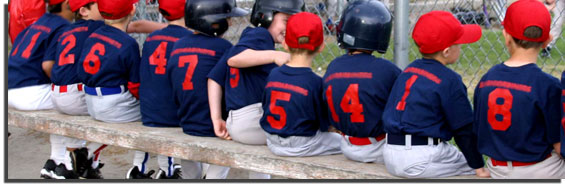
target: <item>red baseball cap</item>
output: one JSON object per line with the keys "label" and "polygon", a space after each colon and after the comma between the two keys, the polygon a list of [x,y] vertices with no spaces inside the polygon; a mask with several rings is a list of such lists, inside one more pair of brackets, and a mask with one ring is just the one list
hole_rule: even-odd
{"label": "red baseball cap", "polygon": [[418,20],[414,28],[412,35],[415,42],[419,47],[420,52],[426,54],[434,53],[442,50],[455,44],[462,44],[473,43],[479,40],[482,35],[482,31],[479,25],[473,24],[462,25],[450,12],[444,11],[432,11],[421,16]]}
{"label": "red baseball cap", "polygon": [[47,4],[52,5],[56,5],[61,3],[65,1],[66,0],[49,0],[49,3]]}
{"label": "red baseball cap", "polygon": [[133,5],[139,1],[137,0],[98,0],[98,6],[100,13],[103,13],[111,15],[109,16],[102,14],[101,14],[103,18],[110,20],[114,20],[122,18],[126,16],[131,12],[134,7]]}
{"label": "red baseball cap", "polygon": [[97,0],[69,0],[69,5],[72,12],[76,12],[77,11],[82,7],[88,4],[93,2],[97,2]]}
{"label": "red baseball cap", "polygon": [[[305,49],[313,51],[323,43],[324,36],[323,31],[322,22],[320,18],[316,15],[312,13],[306,12],[303,12],[292,15],[288,20],[286,30],[285,43],[291,48],[296,48]],[[309,37],[309,42],[305,44],[299,44],[298,39],[301,37]]]}
{"label": "red baseball cap", "polygon": [[184,14],[186,0],[160,0],[158,1],[159,5],[159,9],[162,9],[166,11],[169,15],[170,16],[163,16],[168,20],[176,20],[181,18],[184,17],[185,12]]}
{"label": "red baseball cap", "polygon": [[[509,6],[506,12],[505,18],[502,24],[506,32],[515,38],[522,40],[530,41],[535,42],[543,42],[548,40],[550,32],[551,21],[551,17],[549,12],[544,5],[544,4],[537,0],[520,0],[515,2]],[[524,32],[526,28],[531,26],[536,26],[542,29],[542,36],[537,38],[528,38],[524,36]]]}

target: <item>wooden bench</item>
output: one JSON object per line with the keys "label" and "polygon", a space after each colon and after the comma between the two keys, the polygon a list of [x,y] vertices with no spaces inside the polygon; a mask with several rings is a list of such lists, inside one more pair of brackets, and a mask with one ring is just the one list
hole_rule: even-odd
{"label": "wooden bench", "polygon": [[[398,178],[389,174],[383,164],[361,163],[348,160],[342,154],[338,155],[310,157],[284,157],[276,156],[270,152],[266,146],[254,146],[241,144],[233,141],[228,141],[217,138],[203,137],[197,137],[184,134],[180,128],[154,128],[144,126],[139,122],[120,124],[113,124],[96,121],[88,116],[72,116],[64,115],[52,110],[40,111],[20,111],[13,109],[8,109],[8,124],[11,126],[34,130],[46,133],[67,136],[105,144],[170,156],[183,159],[192,160],[229,167],[254,171],[290,178],[303,179],[393,179]],[[451,178],[460,179],[474,179],[476,176],[459,176]]]}

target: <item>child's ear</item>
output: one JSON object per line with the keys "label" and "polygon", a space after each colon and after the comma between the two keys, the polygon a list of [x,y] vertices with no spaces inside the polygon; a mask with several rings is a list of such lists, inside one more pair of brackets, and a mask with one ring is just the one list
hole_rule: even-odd
{"label": "child's ear", "polygon": [[503,29],[502,32],[503,36],[505,40],[505,44],[507,48],[511,46],[511,42],[513,42],[512,36],[509,34]]}
{"label": "child's ear", "polygon": [[542,48],[546,48],[553,39],[553,36],[550,34],[548,39],[544,42],[542,46],[544,47]]}
{"label": "child's ear", "polygon": [[441,53],[444,58],[450,57],[449,56],[451,52],[451,46],[446,48],[441,52]]}
{"label": "child's ear", "polygon": [[282,43],[283,48],[287,51],[290,51],[288,46],[284,40]]}
{"label": "child's ear", "polygon": [[326,46],[322,43],[317,51],[317,53],[322,53],[325,47]]}
{"label": "child's ear", "polygon": [[136,8],[136,6],[134,5],[132,5],[133,7],[132,11],[130,13],[131,16],[135,16]]}

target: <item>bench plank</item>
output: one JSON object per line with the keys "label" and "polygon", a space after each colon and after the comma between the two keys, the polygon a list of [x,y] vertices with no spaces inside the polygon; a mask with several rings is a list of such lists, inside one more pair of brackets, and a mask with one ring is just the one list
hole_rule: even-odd
{"label": "bench plank", "polygon": [[[389,174],[383,164],[351,162],[341,154],[328,156],[304,157],[282,157],[272,154],[266,146],[258,146],[246,145],[213,137],[197,137],[184,134],[180,128],[161,128],[147,127],[138,122],[115,124],[97,121],[88,116],[70,116],[59,113],[53,110],[35,111],[20,111],[13,109],[8,109],[8,125],[47,133],[62,135],[110,145],[159,154],[187,160],[191,160],[276,175],[289,178],[306,179],[391,179],[398,178]],[[453,178],[476,178],[473,176],[458,176]]]}

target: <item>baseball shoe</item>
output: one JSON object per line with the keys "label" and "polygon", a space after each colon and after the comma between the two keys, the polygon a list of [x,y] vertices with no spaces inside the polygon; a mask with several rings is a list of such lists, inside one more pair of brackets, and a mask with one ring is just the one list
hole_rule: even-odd
{"label": "baseball shoe", "polygon": [[156,172],[153,170],[151,170],[145,174],[140,172],[140,171],[137,166],[135,166],[128,170],[128,171],[126,175],[126,179],[152,179],[152,177],[151,176]]}
{"label": "baseball shoe", "polygon": [[41,174],[40,177],[46,179],[52,179],[53,173],[55,169],[57,166],[55,162],[51,159],[48,159],[44,165],[45,166],[41,169],[40,174]]}
{"label": "baseball shoe", "polygon": [[98,167],[96,168],[88,167],[85,172],[81,175],[82,178],[89,179],[104,179],[100,171],[100,170],[104,165],[103,163],[99,163]]}
{"label": "baseball shoe", "polygon": [[86,148],[81,148],[79,149],[75,149],[74,151],[70,152],[71,163],[73,164],[73,168],[76,172],[78,174],[82,176],[87,170],[87,169],[91,168],[92,159],[90,160],[87,159],[88,155],[88,149]]}
{"label": "baseball shoe", "polygon": [[52,177],[55,179],[78,179],[79,177],[79,175],[73,170],[67,170],[66,166],[65,165],[61,163],[55,169]]}
{"label": "baseball shoe", "polygon": [[551,55],[551,47],[547,46],[549,47],[547,47],[543,49],[542,50],[540,54],[542,57],[550,57]]}
{"label": "baseball shoe", "polygon": [[156,178],[154,179],[182,179],[182,177],[181,166],[179,164],[175,164],[173,165],[174,171],[173,169],[173,173],[169,178],[166,174],[166,172],[160,169],[159,170],[156,175]]}

